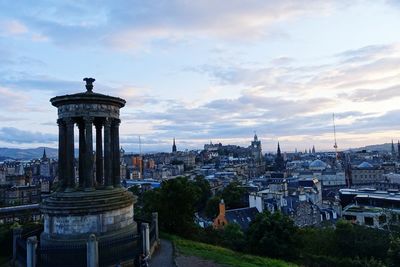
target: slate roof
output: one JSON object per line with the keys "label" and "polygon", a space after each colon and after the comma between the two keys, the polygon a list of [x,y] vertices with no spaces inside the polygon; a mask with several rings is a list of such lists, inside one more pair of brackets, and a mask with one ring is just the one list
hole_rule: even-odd
{"label": "slate roof", "polygon": [[238,209],[226,210],[225,217],[227,219],[228,223],[236,223],[240,225],[241,229],[246,230],[259,212],[258,212],[257,208],[253,207],[249,208],[242,208]]}

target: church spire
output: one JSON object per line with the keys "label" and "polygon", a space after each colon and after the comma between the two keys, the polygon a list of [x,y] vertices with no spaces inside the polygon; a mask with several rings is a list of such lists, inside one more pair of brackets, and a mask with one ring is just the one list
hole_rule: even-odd
{"label": "church spire", "polygon": [[277,156],[280,157],[281,155],[281,151],[279,142],[278,141],[277,150]]}
{"label": "church spire", "polygon": [[275,170],[278,171],[284,171],[285,167],[285,165],[284,158],[282,156],[279,141],[278,143],[277,150],[277,154],[275,160]]}
{"label": "church spire", "polygon": [[392,138],[391,151],[392,156],[396,155],[395,154],[395,149],[393,140]]}
{"label": "church spire", "polygon": [[173,151],[173,153],[177,151],[175,140],[175,138],[173,138],[172,153]]}
{"label": "church spire", "polygon": [[397,150],[398,148],[397,153],[398,151],[397,156],[400,161],[400,140],[398,140],[397,148]]}
{"label": "church spire", "polygon": [[46,152],[45,148],[43,148],[43,151],[42,160],[46,160],[47,159]]}

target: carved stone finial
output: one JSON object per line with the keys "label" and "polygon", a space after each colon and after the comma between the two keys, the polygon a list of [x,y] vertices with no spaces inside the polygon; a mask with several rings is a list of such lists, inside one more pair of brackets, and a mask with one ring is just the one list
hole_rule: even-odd
{"label": "carved stone finial", "polygon": [[86,82],[86,86],[87,92],[92,93],[93,87],[93,82],[96,80],[93,78],[85,78],[82,80]]}

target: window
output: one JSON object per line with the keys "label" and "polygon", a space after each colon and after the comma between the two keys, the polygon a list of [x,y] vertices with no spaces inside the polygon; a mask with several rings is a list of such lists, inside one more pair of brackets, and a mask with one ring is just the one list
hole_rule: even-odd
{"label": "window", "polygon": [[380,217],[379,215],[379,223],[381,224],[386,223],[386,216],[385,215],[381,215]]}
{"label": "window", "polygon": [[356,220],[356,216],[350,215],[346,215],[344,216],[346,220],[355,221]]}
{"label": "window", "polygon": [[373,226],[374,222],[372,217],[364,217],[364,219],[365,225],[372,226]]}

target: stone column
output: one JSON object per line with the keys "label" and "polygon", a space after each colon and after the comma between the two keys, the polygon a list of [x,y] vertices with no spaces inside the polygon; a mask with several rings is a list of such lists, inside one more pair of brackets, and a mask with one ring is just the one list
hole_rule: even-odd
{"label": "stone column", "polygon": [[82,121],[78,123],[79,131],[79,187],[83,188],[84,186],[84,171],[85,173],[84,166],[84,157],[86,148],[85,145],[85,131],[84,124]]}
{"label": "stone column", "polygon": [[36,250],[38,241],[36,236],[32,236],[27,239],[27,267],[35,267],[36,265]]}
{"label": "stone column", "polygon": [[85,167],[85,174],[84,179],[85,191],[89,191],[94,190],[93,163],[93,135],[92,131],[93,121],[93,117],[84,117],[83,120],[84,120],[85,132],[85,153],[84,157]]}
{"label": "stone column", "polygon": [[58,119],[57,122],[59,129],[59,135],[58,156],[58,177],[61,188],[61,190],[64,190],[66,186],[65,173],[65,162],[66,156],[65,158],[66,152],[65,154],[66,148],[66,127],[65,123],[62,119]]}
{"label": "stone column", "polygon": [[99,259],[98,246],[98,242],[96,236],[93,234],[91,234],[88,239],[87,242],[87,266],[90,267],[98,267],[99,265]]}
{"label": "stone column", "polygon": [[74,191],[75,185],[75,180],[74,159],[74,122],[71,118],[67,118],[65,119],[66,123],[66,156],[65,170],[66,180],[66,185],[67,187],[65,191],[68,192]]}
{"label": "stone column", "polygon": [[143,253],[146,257],[147,256],[150,254],[150,245],[149,228],[149,224],[147,223],[143,223],[141,224],[142,240],[142,247]]}
{"label": "stone column", "polygon": [[95,125],[96,129],[96,179],[97,185],[102,185],[103,183],[103,151],[102,140],[102,126],[101,122],[97,122]]}
{"label": "stone column", "polygon": [[158,212],[153,212],[152,215],[152,222],[155,226],[155,238],[156,242],[159,242],[159,234],[158,219]]}
{"label": "stone column", "polygon": [[119,119],[115,119],[112,124],[111,133],[112,143],[111,141],[112,153],[112,171],[113,183],[114,187],[119,187],[121,186],[120,175],[120,158],[119,137],[119,127],[120,121]]}
{"label": "stone column", "polygon": [[106,188],[113,188],[112,175],[112,159],[111,132],[111,123],[110,118],[106,118],[105,122],[104,123],[104,184]]}
{"label": "stone column", "polygon": [[13,256],[12,260],[14,264],[15,263],[17,256],[17,239],[21,238],[22,232],[22,228],[20,227],[13,229]]}

